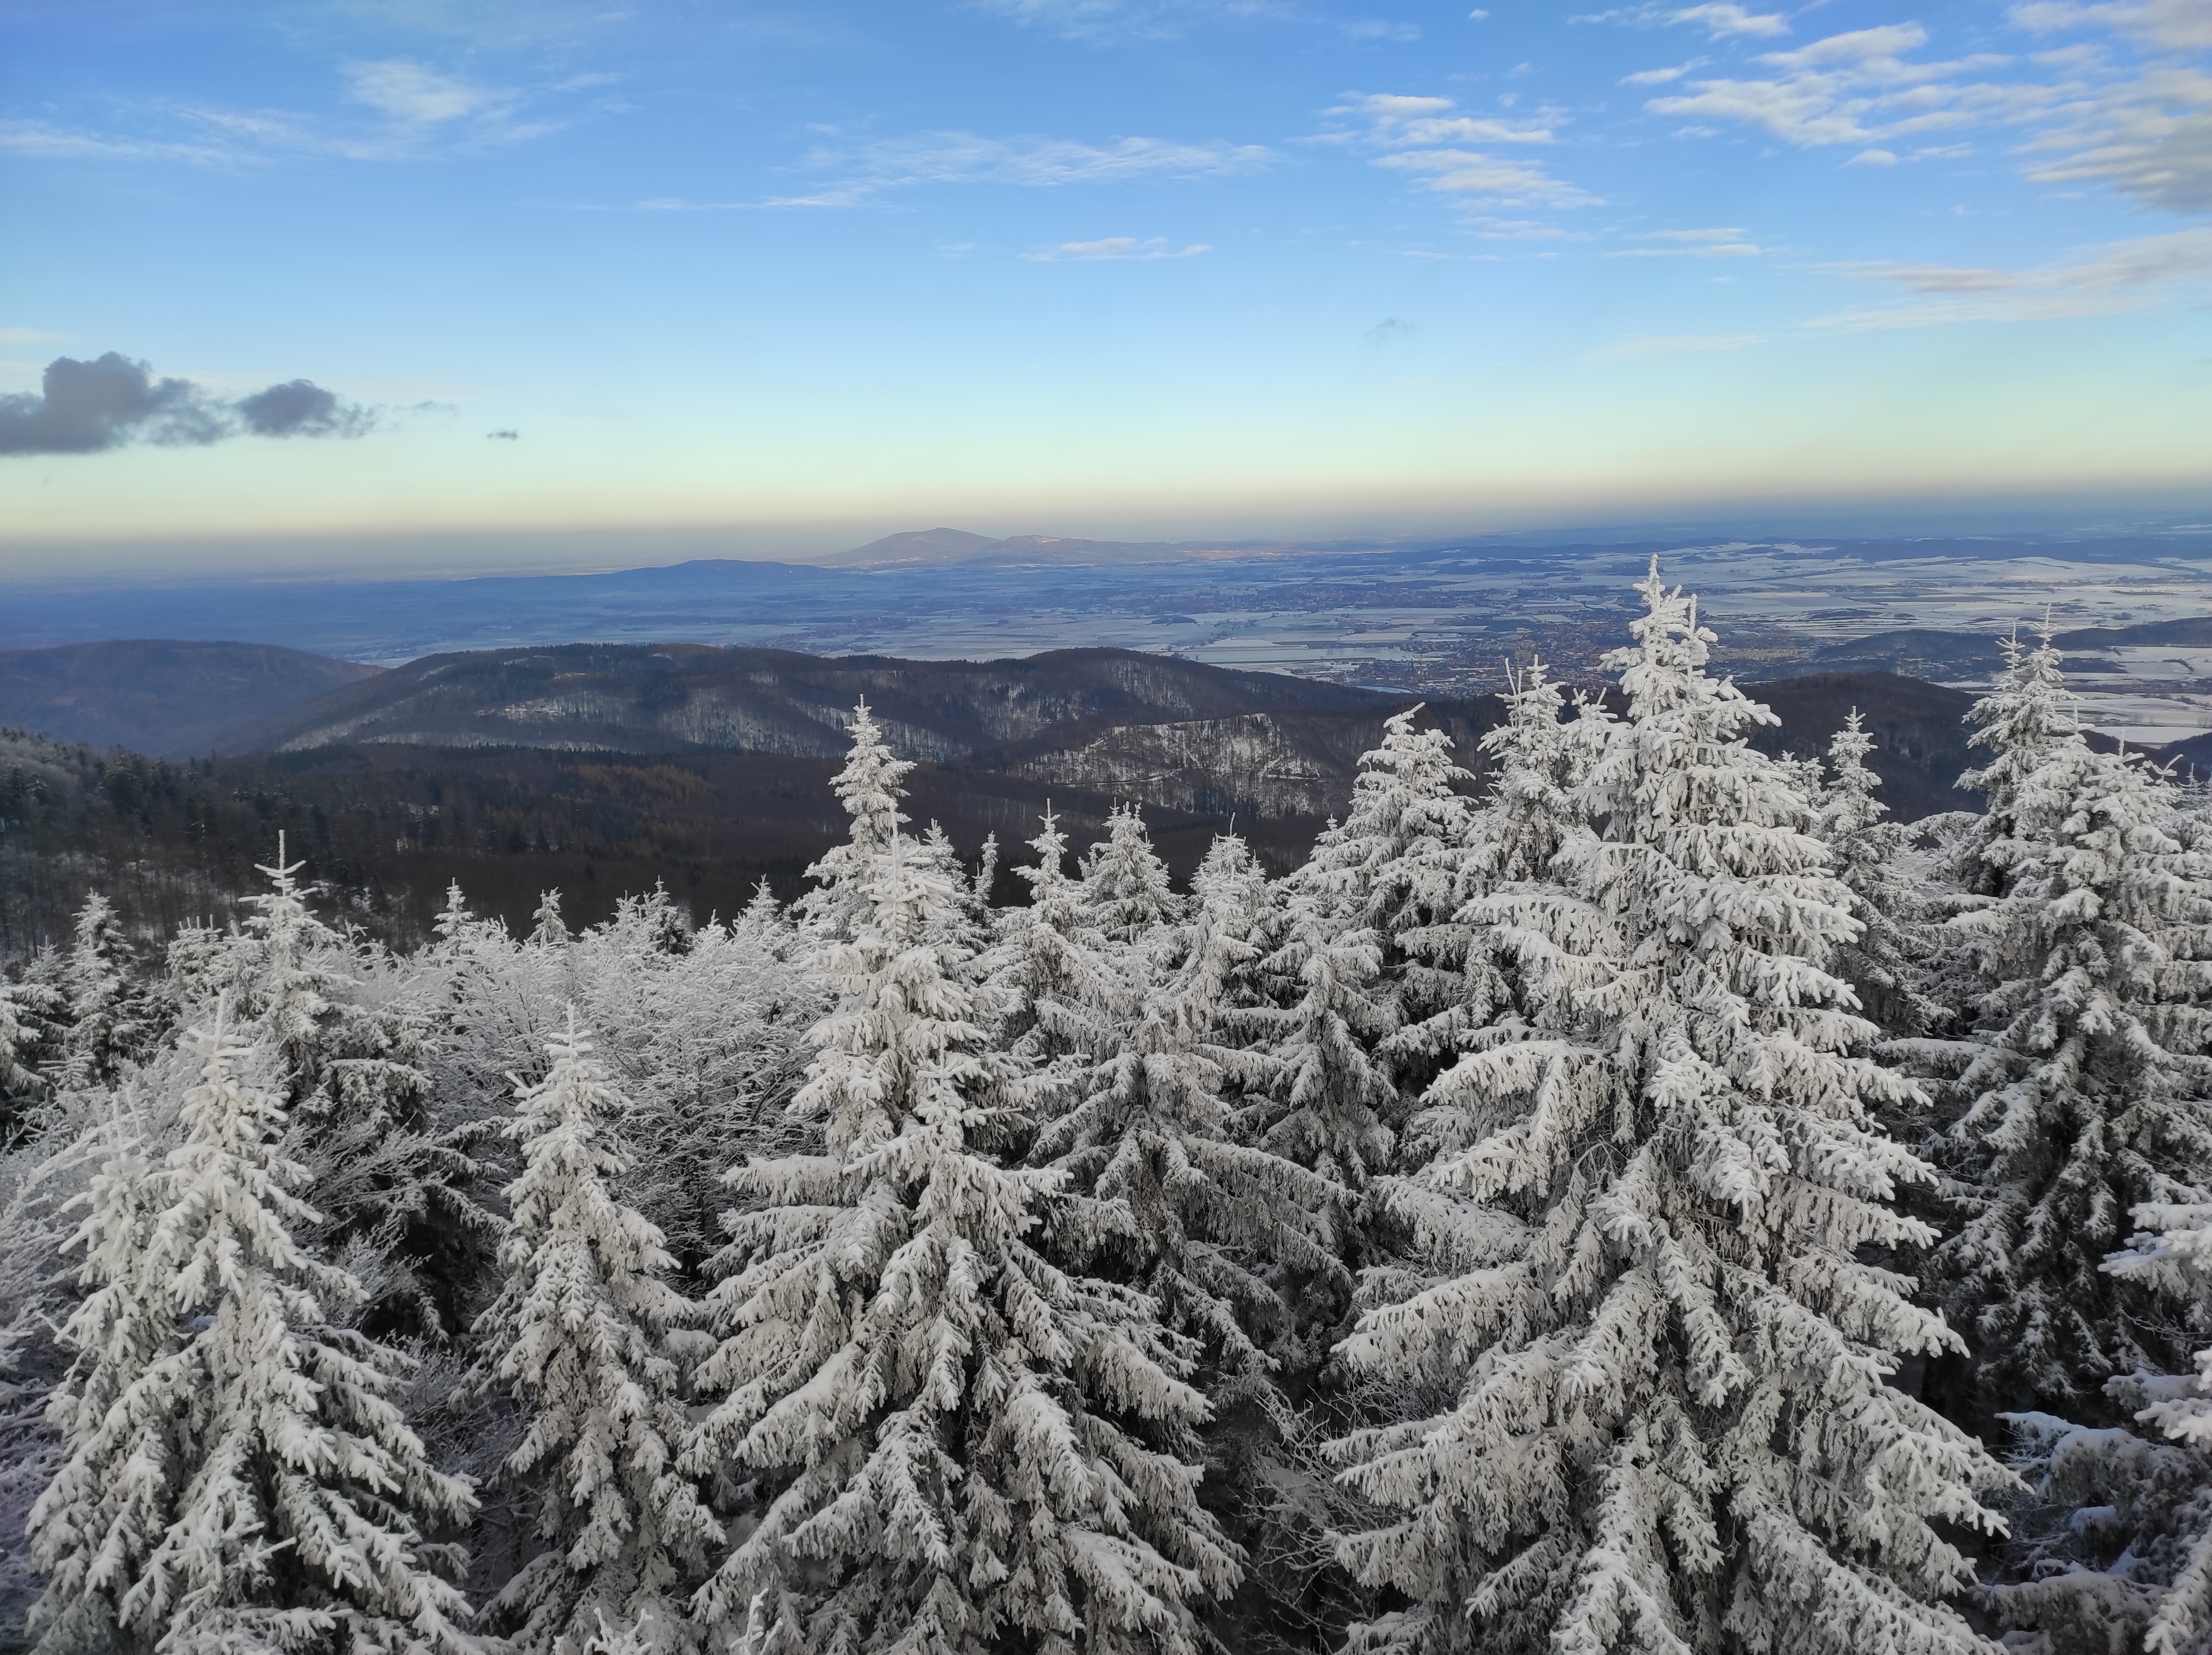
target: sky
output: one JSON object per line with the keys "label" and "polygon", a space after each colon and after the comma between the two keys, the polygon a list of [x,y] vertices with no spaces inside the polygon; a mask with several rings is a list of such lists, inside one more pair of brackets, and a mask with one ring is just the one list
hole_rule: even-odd
{"label": "sky", "polygon": [[2212,0],[1816,0],[1804,7],[1292,0],[13,0],[0,21],[0,576],[154,567],[606,566],[653,546],[696,555],[804,555],[910,527],[1152,537],[1491,529],[1807,503],[2094,500],[2113,511],[2212,506]]}

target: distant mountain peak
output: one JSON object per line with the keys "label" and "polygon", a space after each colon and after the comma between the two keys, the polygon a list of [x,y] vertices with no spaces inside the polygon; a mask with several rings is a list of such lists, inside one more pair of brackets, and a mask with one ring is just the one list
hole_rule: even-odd
{"label": "distant mountain peak", "polygon": [[839,567],[887,567],[988,561],[1012,564],[1115,564],[1175,561],[1188,549],[1182,543],[1127,543],[1036,535],[996,538],[947,527],[896,533],[852,549],[817,560],[822,566]]}
{"label": "distant mountain peak", "polygon": [[841,567],[865,567],[963,561],[975,556],[981,549],[1002,543],[994,537],[940,525],[933,529],[894,533],[865,545],[819,560],[825,565]]}

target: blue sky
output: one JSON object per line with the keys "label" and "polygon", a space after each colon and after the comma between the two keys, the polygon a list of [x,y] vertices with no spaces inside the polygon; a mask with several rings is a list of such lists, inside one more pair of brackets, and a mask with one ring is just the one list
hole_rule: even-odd
{"label": "blue sky", "polygon": [[[15,0],[0,30],[0,554],[21,573],[186,558],[228,563],[437,558],[605,563],[654,532],[750,555],[821,549],[939,521],[1002,532],[1176,534],[1510,526],[1797,501],[2022,500],[2051,492],[2148,505],[2212,498],[2212,2],[1626,6],[1158,0],[913,0],[879,5],[389,0]],[[89,438],[40,400],[48,363],[115,352],[156,375]],[[299,379],[332,396],[282,406],[251,398]]]}

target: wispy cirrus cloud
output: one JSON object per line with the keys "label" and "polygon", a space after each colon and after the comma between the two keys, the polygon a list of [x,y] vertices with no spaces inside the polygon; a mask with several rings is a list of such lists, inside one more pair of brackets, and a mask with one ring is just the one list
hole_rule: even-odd
{"label": "wispy cirrus cloud", "polygon": [[2008,118],[2032,114],[2057,101],[2057,90],[2036,84],[2000,83],[1971,78],[1979,71],[2005,65],[2009,58],[1988,53],[1948,62],[1917,63],[1908,56],[1929,42],[1928,31],[1916,22],[1846,32],[1796,50],[1763,54],[1755,61],[1768,72],[1765,76],[1700,80],[1686,94],[1654,98],[1644,106],[1654,113],[1751,125],[1797,148],[1859,143],[1956,127],[1980,118]]}
{"label": "wispy cirrus cloud", "polygon": [[1692,25],[1705,27],[1714,39],[1733,37],[1778,38],[1791,32],[1787,17],[1781,13],[1754,13],[1741,4],[1723,3],[1674,7],[1648,3],[1571,16],[1567,21],[1578,24],[1618,24],[1644,27],[1665,25]]}
{"label": "wispy cirrus cloud", "polygon": [[2103,27],[2142,38],[2159,46],[2183,50],[2212,49],[2212,9],[2198,0],[2139,0],[2134,3],[2076,3],[2075,0],[2031,0],[2010,7],[2007,16],[2014,26],[2039,33],[2084,27]]}
{"label": "wispy cirrus cloud", "polygon": [[1650,233],[1641,239],[1666,245],[1613,249],[1603,252],[1602,257],[1611,258],[1752,258],[1762,256],[1767,250],[1746,238],[1745,231],[1736,227],[1668,230]]}
{"label": "wispy cirrus cloud", "polygon": [[1146,261],[1189,258],[1212,252],[1207,244],[1194,243],[1176,249],[1165,238],[1110,237],[1092,240],[1063,242],[1055,246],[1024,254],[1022,258],[1034,262],[1109,261]]}
{"label": "wispy cirrus cloud", "polygon": [[555,86],[538,88],[488,84],[437,71],[410,58],[350,61],[339,65],[343,104],[365,114],[321,113],[155,99],[110,116],[103,124],[17,119],[0,121],[0,152],[39,160],[167,163],[222,168],[262,167],[295,157],[319,156],[368,161],[400,161],[435,153],[514,144],[555,131],[566,123],[554,100],[606,82],[607,76],[575,76]]}
{"label": "wispy cirrus cloud", "polygon": [[1265,146],[1221,142],[1182,142],[1134,136],[1098,143],[1035,136],[994,138],[962,131],[936,131],[843,146],[821,145],[804,161],[804,167],[835,180],[807,194],[771,197],[764,205],[787,207],[847,207],[862,204],[889,192],[933,185],[993,184],[1035,189],[1153,179],[1190,179],[1249,174],[1270,166],[1278,158]]}
{"label": "wispy cirrus cloud", "polygon": [[1873,264],[1832,267],[1841,275],[1901,288],[1915,298],[1894,304],[1858,307],[1814,318],[1804,325],[1814,333],[1851,333],[1973,323],[2035,322],[2162,310],[2212,295],[2212,227],[2118,241],[2080,250],[2069,258],[2016,270],[1992,267]]}
{"label": "wispy cirrus cloud", "polygon": [[[1971,154],[1966,143],[1916,143],[1911,141],[1981,125],[2027,130],[2015,146],[2030,180],[2054,186],[2099,184],[2150,208],[2190,213],[2212,211],[2212,74],[2201,66],[2160,59],[2115,64],[2112,41],[2080,42],[2021,57],[1983,52],[1943,61],[1923,58],[1929,31],[1916,21],[1845,32],[1792,51],[1767,52],[1753,60],[1757,74],[1692,81],[1685,91],[1647,100],[1651,113],[1693,120],[1684,136],[1747,126],[1795,147],[1859,146],[1846,165],[1879,168]],[[2146,0],[2145,3],[2075,4],[2073,0],[2035,0],[2010,9],[2009,21],[2038,37],[2072,28],[2100,29],[2169,53],[2212,46],[2212,9],[2204,0]]]}
{"label": "wispy cirrus cloud", "polygon": [[1366,150],[1376,167],[1414,175],[1426,190],[1454,198],[1510,206],[1528,204],[1563,208],[1599,204],[1600,197],[1554,175],[1527,150],[1554,143],[1565,112],[1547,106],[1524,116],[1487,117],[1462,109],[1455,100],[1438,96],[1357,93],[1324,114],[1339,124],[1315,140]]}
{"label": "wispy cirrus cloud", "polygon": [[973,9],[997,15],[1023,26],[1094,44],[1177,38],[1205,21],[1251,16],[1289,17],[1297,15],[1279,0],[968,0]]}

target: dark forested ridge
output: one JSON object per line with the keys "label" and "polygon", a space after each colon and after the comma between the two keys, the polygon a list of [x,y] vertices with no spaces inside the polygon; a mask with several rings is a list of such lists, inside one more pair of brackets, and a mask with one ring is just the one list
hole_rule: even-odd
{"label": "dark forested ridge", "polygon": [[[581,646],[426,662],[341,689],[282,725],[297,738],[347,731],[354,738],[299,749],[171,761],[19,733],[0,736],[0,957],[60,937],[88,890],[105,889],[133,929],[164,931],[192,916],[222,918],[283,832],[308,871],[374,933],[403,942],[422,937],[455,879],[483,909],[520,924],[548,887],[568,891],[572,917],[592,923],[659,880],[696,919],[735,912],[762,876],[787,896],[843,825],[825,784],[843,742],[835,697],[868,697],[897,751],[925,761],[910,782],[917,820],[939,821],[964,853],[1025,841],[1048,803],[1079,835],[1101,830],[1116,801],[1142,803],[1164,858],[1187,879],[1214,834],[1233,821],[1270,868],[1287,870],[1350,797],[1358,760],[1407,698],[1117,652],[1083,651],[992,664],[816,659],[779,652]],[[1963,693],[1881,675],[1840,674],[1755,687],[1783,721],[1750,732],[1763,750],[1815,752],[1856,706],[1877,743],[1869,759],[1902,820],[1975,803],[1953,786],[1967,763]],[[1503,718],[1503,702],[1488,697],[1427,703],[1421,722],[1446,732],[1463,763],[1480,773],[1477,742]],[[548,710],[556,678],[591,718]],[[753,721],[740,726],[729,710],[745,695]],[[997,900],[1020,900],[1019,886],[1002,881]]]}
{"label": "dark forested ridge", "polygon": [[334,689],[379,676],[380,669],[271,645],[143,640],[67,645],[46,649],[0,650],[0,726],[27,728],[67,742],[126,748],[164,758],[207,752],[226,732],[313,700]]}

